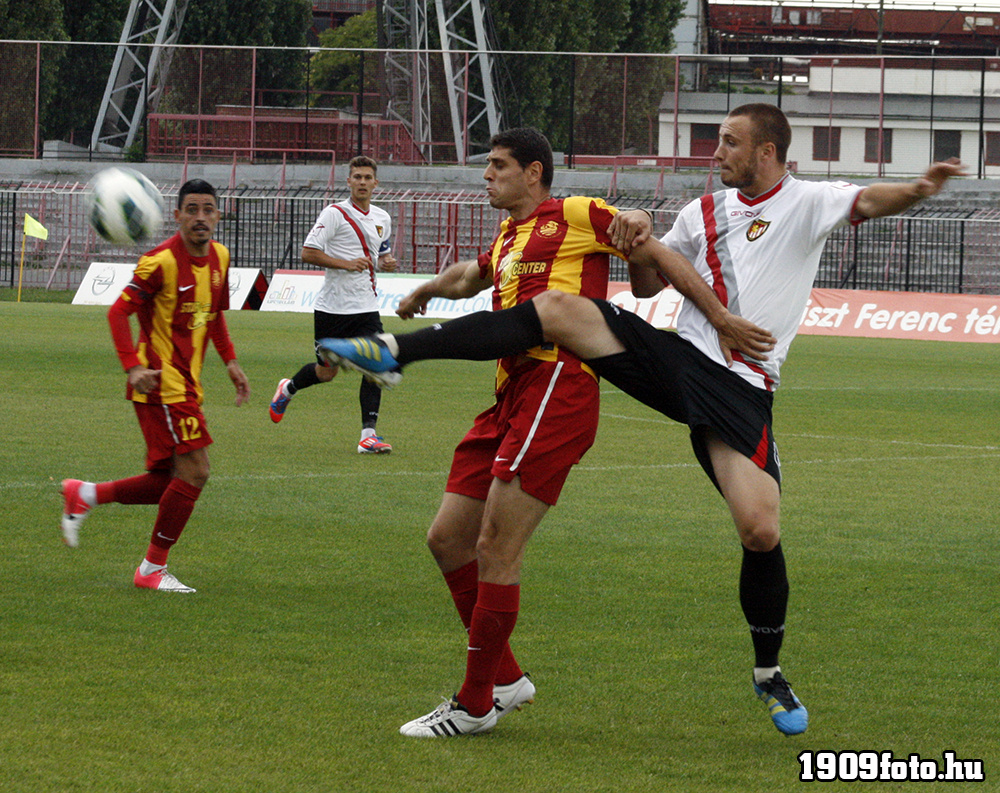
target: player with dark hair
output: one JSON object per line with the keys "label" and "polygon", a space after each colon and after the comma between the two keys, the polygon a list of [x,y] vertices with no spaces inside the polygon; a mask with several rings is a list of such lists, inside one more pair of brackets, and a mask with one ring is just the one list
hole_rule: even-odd
{"label": "player with dark hair", "polygon": [[[576,353],[595,372],[645,404],[690,427],[695,456],[727,502],[743,549],[739,596],[754,648],[753,689],[767,706],[775,726],[786,735],[806,730],[809,717],[781,672],[778,658],[783,639],[789,589],[779,527],[780,469],[772,428],[772,402],[781,367],[802,318],[825,242],[835,228],[897,213],[938,192],[949,178],[964,173],[957,160],[932,164],[921,179],[907,183],[860,186],[842,182],[807,182],[789,175],[784,161],[792,132],[782,112],[771,104],[751,104],[735,108],[722,122],[715,157],[725,189],[695,200],[682,209],[672,229],[663,238],[663,244],[688,260],[728,309],[774,333],[774,352],[764,361],[720,350],[718,332],[701,307],[686,301],[678,317],[678,334],[662,331],[607,302],[550,290],[508,311],[476,314],[413,333],[370,340],[331,340],[322,344],[328,353],[388,383],[399,381],[401,365],[428,358],[488,359],[545,342]],[[650,297],[664,287],[665,279],[633,256],[629,265],[634,294]],[[639,243],[644,235],[613,225],[611,237]]]}
{"label": "player with dark hair", "polygon": [[[62,483],[64,507],[61,525],[64,542],[71,547],[78,546],[80,526],[94,506],[112,502],[127,504],[159,504],[147,553],[135,573],[134,586],[162,591],[194,593],[167,570],[167,555],[180,536],[209,477],[208,447],[212,442],[201,408],[203,396],[201,371],[209,342],[216,348],[236,389],[236,406],[249,399],[249,383],[236,358],[223,313],[229,307],[228,270],[230,261],[229,250],[212,238],[220,217],[214,187],[201,179],[188,181],[181,187],[174,215],[180,229],[174,236],[140,258],[132,279],[107,314],[115,349],[127,374],[126,395],[133,403],[147,447],[145,475],[97,484],[69,478]],[[137,316],[139,327],[138,345],[134,342],[129,317]]]}
{"label": "player with dark hair", "polygon": [[[328,336],[371,335],[382,331],[376,287],[376,265],[380,271],[391,272],[396,269],[396,260],[390,251],[391,219],[386,211],[370,203],[377,185],[377,162],[366,156],[356,156],[350,162],[347,182],[350,190],[350,199],[325,207],[305,240],[301,256],[303,262],[325,268],[323,285],[314,305],[314,341]],[[268,409],[274,423],[281,421],[293,396],[303,389],[332,380],[337,373],[337,366],[328,366],[318,355],[315,360],[304,365],[292,377],[281,379]],[[364,378],[360,384],[361,435],[357,448],[358,453],[381,454],[392,452],[392,446],[376,434],[381,398],[380,388]]]}
{"label": "player with dark hair", "polygon": [[[541,342],[511,347],[497,365],[495,404],[476,418],[473,427],[457,447],[439,511],[428,532],[428,543],[469,636],[465,681],[455,697],[427,715],[401,726],[403,735],[434,738],[490,730],[499,718],[533,699],[536,687],[521,669],[508,643],[519,613],[520,575],[525,545],[550,506],[555,505],[569,471],[594,442],[599,410],[599,385],[594,371],[562,347]],[[551,288],[586,297],[604,297],[608,291],[609,255],[620,255],[606,232],[617,211],[598,198],[551,198],[552,152],[547,139],[537,130],[522,127],[493,136],[484,174],[490,206],[509,212],[491,246],[475,261],[456,263],[403,299],[397,313],[406,317],[422,312],[431,298],[462,299],[492,286],[495,309],[521,304]],[[632,253],[635,259],[657,268],[712,317],[723,332],[741,339],[751,325],[729,313],[688,263],[651,239]]]}

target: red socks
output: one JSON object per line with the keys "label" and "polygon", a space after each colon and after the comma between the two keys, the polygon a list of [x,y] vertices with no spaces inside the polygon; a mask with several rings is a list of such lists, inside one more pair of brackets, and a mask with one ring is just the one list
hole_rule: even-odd
{"label": "red socks", "polygon": [[130,504],[157,504],[171,481],[171,474],[165,470],[154,470],[145,474],[131,478],[96,484],[97,504],[115,503]]}
{"label": "red socks", "polygon": [[165,565],[169,551],[180,536],[192,512],[201,490],[179,479],[173,478],[165,489],[159,501],[159,509],[146,558],[152,564]]}
{"label": "red socks", "polygon": [[[444,574],[444,578],[449,588],[454,602],[466,631],[470,629],[473,612],[478,596],[478,562],[474,560],[459,569]],[[515,682],[524,675],[508,643],[504,649],[494,683],[498,685],[505,685]]]}
{"label": "red socks", "polygon": [[473,610],[469,634],[469,644],[465,682],[455,698],[474,716],[484,716],[493,706],[493,686],[498,674],[501,659],[517,620],[520,589],[519,585],[502,585],[479,581],[477,602]]}

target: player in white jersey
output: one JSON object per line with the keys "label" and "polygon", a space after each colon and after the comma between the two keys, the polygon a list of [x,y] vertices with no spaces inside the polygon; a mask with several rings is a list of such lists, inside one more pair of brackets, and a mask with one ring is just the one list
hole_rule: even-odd
{"label": "player in white jersey", "polygon": [[[350,161],[348,181],[350,199],[324,207],[303,244],[302,262],[326,268],[323,286],[314,304],[314,341],[331,336],[380,333],[382,328],[377,297],[376,270],[394,271],[397,263],[390,250],[391,218],[383,209],[371,204],[371,197],[378,184],[376,161],[360,155]],[[293,395],[303,388],[330,381],[337,374],[337,368],[329,366],[317,356],[316,361],[307,363],[293,376],[280,381],[269,408],[270,418],[276,423],[281,421]],[[359,453],[378,454],[391,452],[392,447],[376,434],[381,395],[381,389],[366,379],[362,379],[359,396],[361,410],[362,430],[357,449]]]}
{"label": "player in white jersey", "polygon": [[[686,306],[678,318],[678,333],[657,330],[637,316],[608,303],[552,291],[510,310],[473,315],[409,334],[379,336],[377,354],[369,352],[374,345],[358,345],[352,365],[381,377],[415,361],[430,358],[492,359],[545,341],[556,343],[583,358],[596,372],[637,399],[689,427],[696,457],[726,500],[744,551],[739,590],[754,649],[753,687],[781,732],[794,735],[807,729],[808,713],[793,693],[778,664],[788,598],[788,585],[779,527],[780,471],[771,426],[772,393],[779,381],[779,371],[801,319],[825,240],[839,226],[898,213],[941,190],[948,178],[965,173],[957,160],[932,164],[916,182],[858,186],[839,183],[809,183],[791,178],[784,164],[792,133],[782,110],[766,103],[738,106],[722,122],[715,156],[726,189],[686,205],[664,243],[685,256],[716,293],[727,310],[768,331],[747,337],[739,353],[733,339],[721,338],[698,311]],[[660,273],[630,264],[633,293],[644,298],[664,288]],[[622,212],[608,232],[622,251],[642,242],[647,231],[629,227]],[[633,223],[646,218],[632,214]]]}

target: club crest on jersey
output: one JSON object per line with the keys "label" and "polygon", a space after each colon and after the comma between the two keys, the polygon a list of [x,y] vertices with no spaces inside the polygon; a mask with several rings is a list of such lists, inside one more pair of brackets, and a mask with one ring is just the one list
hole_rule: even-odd
{"label": "club crest on jersey", "polygon": [[376,225],[375,228],[378,236],[381,238],[382,234],[383,234],[384,228],[382,225]]}
{"label": "club crest on jersey", "polygon": [[755,219],[751,224],[747,230],[746,237],[748,241],[754,241],[762,236],[770,225],[771,221],[766,221],[759,219]]}
{"label": "club crest on jersey", "polygon": [[522,251],[512,251],[502,258],[498,265],[498,270],[500,274],[500,279],[501,287],[507,283],[511,276],[513,267],[521,260]]}
{"label": "club crest on jersey", "polygon": [[546,237],[550,237],[555,235],[559,232],[559,227],[556,221],[552,220],[537,229],[537,233],[541,236]]}

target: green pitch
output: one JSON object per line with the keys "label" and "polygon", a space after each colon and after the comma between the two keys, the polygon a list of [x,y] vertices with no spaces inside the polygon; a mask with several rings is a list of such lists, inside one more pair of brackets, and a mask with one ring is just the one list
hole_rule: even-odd
{"label": "green pitch", "polygon": [[[776,430],[784,471],[783,529],[793,591],[782,667],[812,715],[807,734],[781,737],[750,689],[750,639],[737,602],[738,545],[724,504],[694,462],[684,430],[605,385],[600,435],[529,546],[514,649],[539,686],[537,701],[484,737],[428,741],[403,739],[397,726],[431,709],[461,686],[465,641],[449,597],[424,544],[455,444],[491,396],[491,363],[427,362],[411,366],[401,387],[384,395],[380,431],[396,448],[392,456],[358,456],[357,377],[349,374],[296,396],[280,426],[270,423],[266,408],[277,381],[310,359],[311,316],[230,312],[230,329],[254,390],[250,405],[237,409],[223,367],[211,352],[205,374],[213,474],[170,564],[181,580],[199,589],[193,597],[134,590],[131,576],[146,547],[155,507],[103,506],[87,519],[76,551],[59,543],[60,479],[114,479],[140,472],[142,445],[101,309],[49,304],[0,302],[0,790],[20,793],[79,791],[165,793],[463,793],[470,790],[533,793],[780,791],[798,789],[801,751],[854,750],[940,760],[943,752],[984,760],[985,790],[1000,785],[997,578],[1000,531],[1000,346],[799,338],[777,397]],[[822,790],[903,790],[906,782],[824,784]]]}

